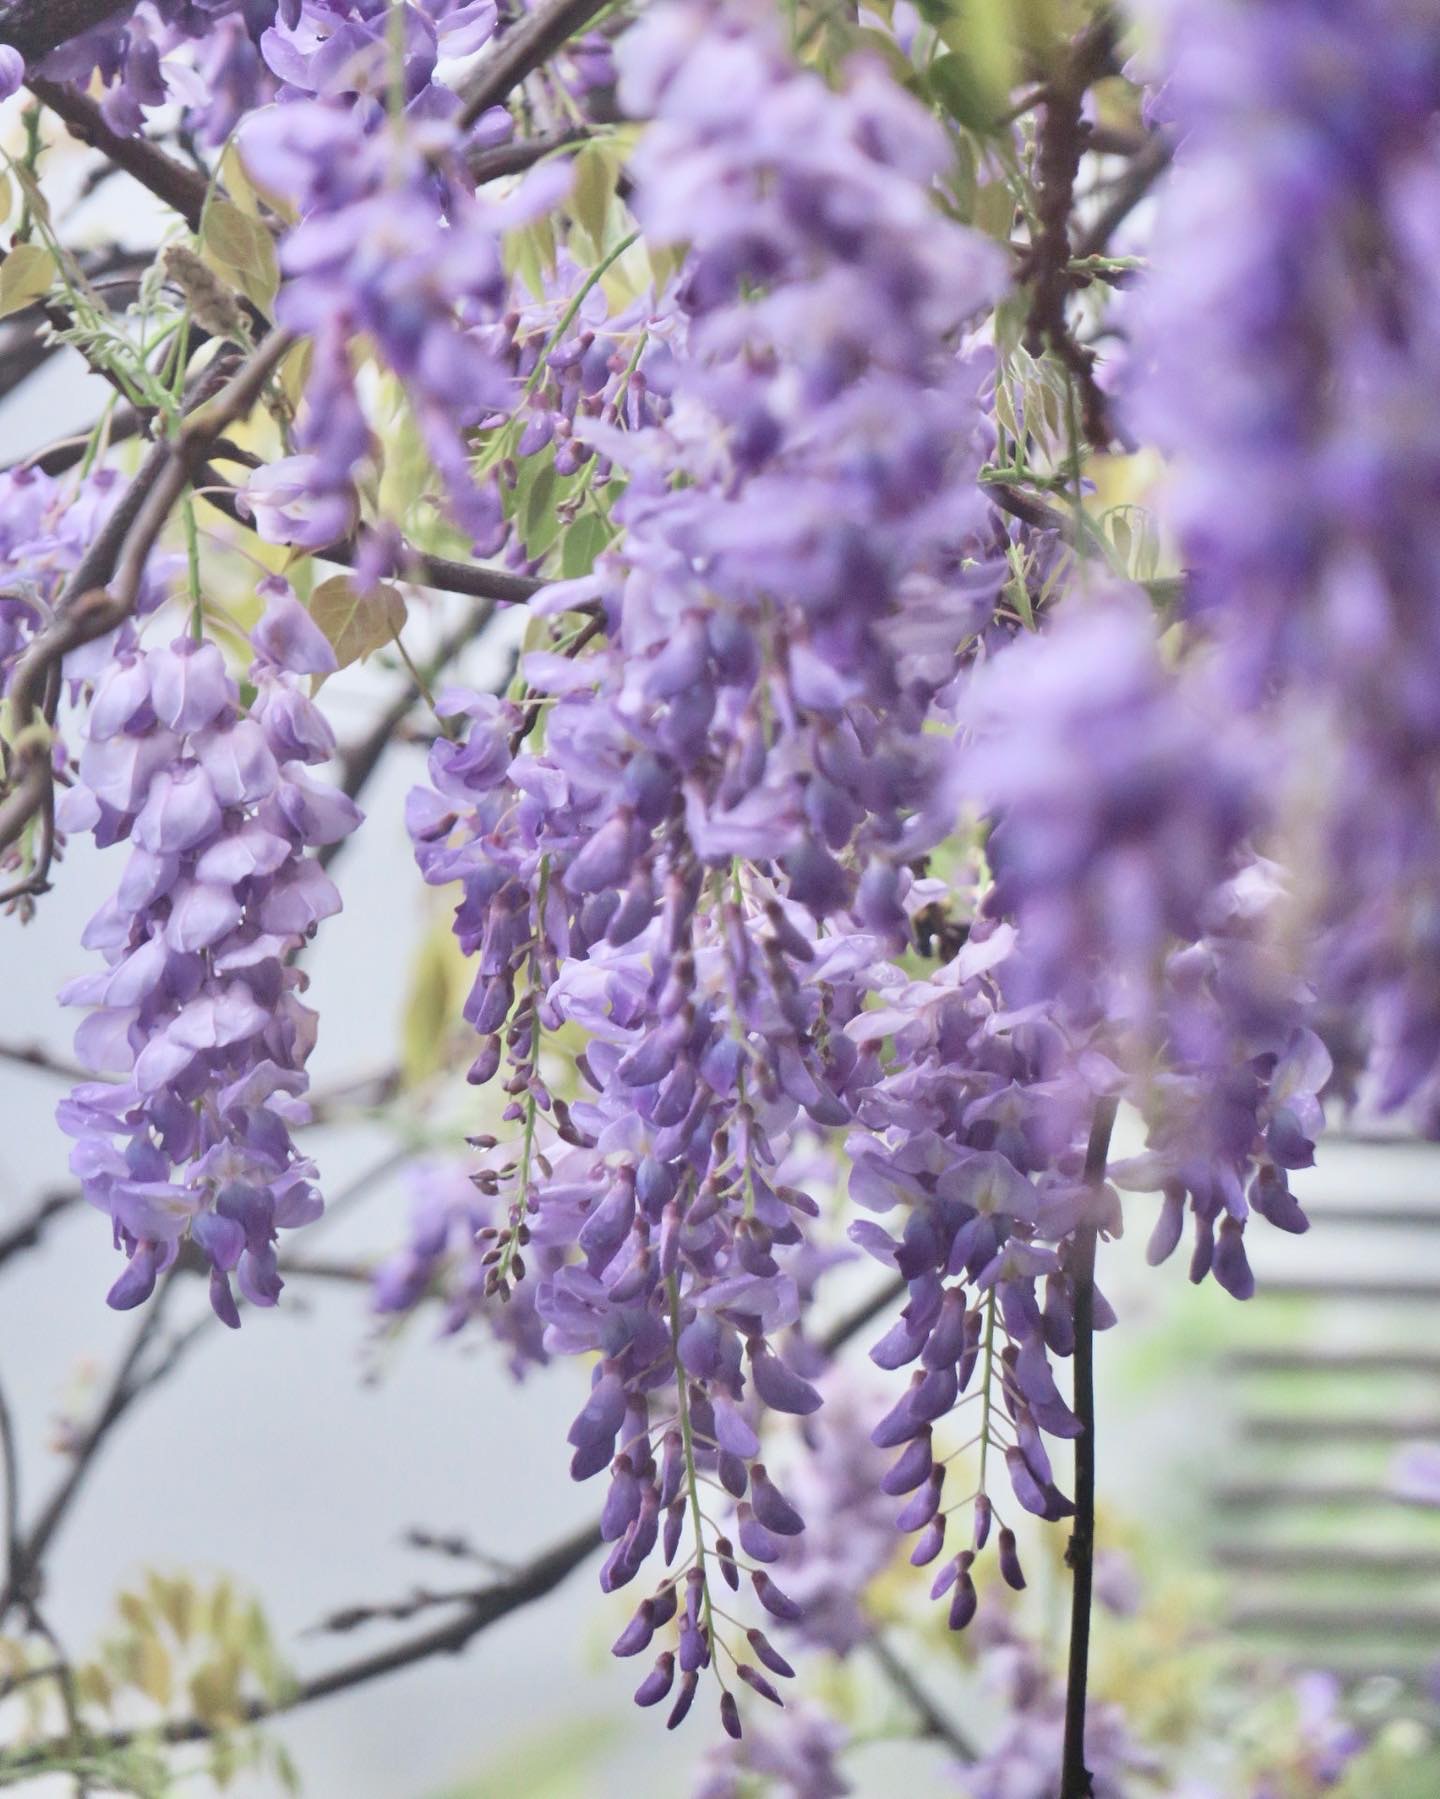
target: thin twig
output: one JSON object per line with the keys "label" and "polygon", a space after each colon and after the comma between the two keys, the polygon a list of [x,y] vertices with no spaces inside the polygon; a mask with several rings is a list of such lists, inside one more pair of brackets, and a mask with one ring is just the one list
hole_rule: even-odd
{"label": "thin twig", "polygon": [[[1070,1265],[1074,1315],[1074,1410],[1082,1428],[1075,1440],[1075,1518],[1065,1560],[1073,1572],[1072,1606],[1060,1799],[1090,1799],[1094,1787],[1085,1762],[1085,1731],[1095,1538],[1095,1413],[1093,1359],[1095,1268],[1097,1226],[1087,1219],[1077,1227]],[[1102,1098],[1095,1105],[1083,1176],[1092,1189],[1103,1181],[1117,1106],[1114,1098]]]}
{"label": "thin twig", "polygon": [[1172,146],[1166,138],[1157,133],[1136,153],[1102,210],[1081,234],[1074,247],[1073,256],[1076,260],[1103,254],[1118,228],[1139,204],[1168,166],[1173,156]]}
{"label": "thin twig", "polygon": [[0,1268],[12,1257],[36,1246],[49,1222],[78,1204],[81,1196],[77,1189],[55,1191],[45,1195],[19,1222],[0,1234]]}
{"label": "thin twig", "polygon": [[921,1684],[913,1673],[878,1632],[868,1638],[866,1645],[891,1684],[921,1720],[924,1735],[945,1743],[962,1761],[971,1762],[977,1759],[977,1749]]}
{"label": "thin twig", "polygon": [[525,171],[550,155],[583,145],[592,135],[584,126],[472,151],[467,160],[468,169],[477,186],[493,180]]}
{"label": "thin twig", "polygon": [[138,1394],[150,1383],[139,1378],[139,1367],[163,1320],[166,1300],[173,1286],[174,1270],[162,1281],[115,1372],[95,1418],[74,1453],[71,1464],[32,1525],[19,1542],[0,1595],[0,1621],[31,1593],[45,1553],[65,1520],[97,1455]]}
{"label": "thin twig", "polygon": [[0,42],[18,50],[32,67],[64,44],[123,12],[130,11],[136,0],[15,0],[0,16]]}
{"label": "thin twig", "polygon": [[550,0],[513,26],[469,83],[461,89],[462,106],[457,123],[463,130],[471,126],[484,112],[506,100],[518,85],[599,13],[609,0]]}
{"label": "thin twig", "polygon": [[38,1044],[20,1045],[0,1042],[0,1060],[28,1067],[67,1081],[87,1081],[93,1078],[92,1072],[67,1059],[55,1056]]}
{"label": "thin twig", "polygon": [[122,136],[111,130],[98,106],[76,88],[31,75],[26,83],[34,97],[60,118],[72,135],[104,155],[108,160],[180,215],[192,231],[198,231],[209,187],[207,179],[171,157],[144,136]]}
{"label": "thin twig", "polygon": [[820,1348],[827,1357],[836,1354],[841,1347],[882,1313],[906,1291],[907,1283],[904,1277],[896,1277],[880,1288],[866,1300],[844,1316],[820,1338]]}

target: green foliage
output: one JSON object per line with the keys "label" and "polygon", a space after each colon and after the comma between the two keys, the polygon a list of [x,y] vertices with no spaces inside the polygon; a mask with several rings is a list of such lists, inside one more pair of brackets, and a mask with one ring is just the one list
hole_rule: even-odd
{"label": "green foliage", "polygon": [[200,239],[202,257],[218,276],[268,315],[278,292],[280,274],[274,239],[265,224],[228,199],[214,197],[206,207]]}
{"label": "green foliage", "polygon": [[331,644],[341,669],[365,658],[395,640],[407,620],[406,602],[398,590],[383,582],[363,591],[349,576],[337,575],[316,585],[309,598],[309,613]]}
{"label": "green foliage", "polygon": [[18,244],[0,264],[0,319],[22,310],[47,295],[54,284],[58,272],[55,258],[49,250],[37,244]]}

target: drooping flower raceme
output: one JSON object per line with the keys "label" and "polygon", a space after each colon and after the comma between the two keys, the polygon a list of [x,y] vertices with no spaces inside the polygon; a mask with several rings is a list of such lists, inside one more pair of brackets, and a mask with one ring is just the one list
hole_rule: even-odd
{"label": "drooping flower raceme", "polygon": [[306,774],[334,750],[332,733],[296,677],[333,670],[333,650],[288,591],[275,582],[255,637],[254,700],[247,712],[216,644],[191,638],[119,655],[98,687],[88,717],[77,786],[64,797],[62,823],[90,830],[101,849],[129,844],[119,887],[88,924],[83,943],[104,956],[106,969],[70,983],[62,998],[89,1010],[75,1037],[78,1056],[103,1079],[77,1087],[58,1111],[86,1197],[110,1215],[128,1264],[110,1292],[112,1306],[142,1303],[188,1236],[210,1261],[213,1308],[227,1325],[240,1323],[230,1275],[248,1301],[271,1306],[279,1294],[276,1233],[312,1220],[322,1209],[313,1164],[296,1150],[289,1131],[307,1118],[305,1064],[315,1037],[315,1016],[298,997],[305,981],[294,954],[341,902],[310,850],[340,841],[360,815],[346,795]]}
{"label": "drooping flower raceme", "polygon": [[[578,1478],[609,1469],[604,1586],[629,1583],[657,1543],[672,1564],[687,1534],[691,1559],[643,1602],[616,1652],[641,1653],[673,1619],[678,1630],[636,1695],[682,1718],[716,1649],[713,1583],[749,1576],[762,1605],[782,1619],[797,1609],[768,1570],[803,1520],[760,1461],[760,1409],[807,1416],[821,1400],[782,1336],[798,1317],[797,1259],[815,1200],[783,1178],[792,1146],[850,1116],[842,1094],[874,1078],[874,1056],[843,1034],[864,996],[858,974],[906,933],[910,867],[951,824],[946,740],[925,727],[995,589],[966,571],[986,518],[976,487],[984,365],[963,354],[963,326],[990,302],[1002,275],[990,246],[938,216],[926,188],[947,154],[931,123],[873,72],[861,70],[840,94],[793,67],[763,23],[674,6],[653,13],[620,49],[626,103],[659,116],[634,164],[636,211],[655,240],[694,239],[678,293],[684,326],[649,372],[670,407],[648,428],[579,419],[573,433],[627,472],[623,546],[539,609],[570,616],[555,647],[523,658],[529,698],[442,697],[442,710],[469,717],[465,740],[435,745],[432,791],[412,797],[411,826],[426,879],[464,883],[456,931],[480,961],[467,1015],[485,1040],[472,1079],[505,1065],[523,1145],[511,1158],[514,1236],[495,1250],[497,1281],[510,1278],[516,1248],[578,1244],[582,1259],[541,1282],[536,1296],[552,1351],[599,1352],[591,1395],[571,1434]],[[538,1071],[539,1037],[567,1024],[584,1028],[583,1100],[561,1108]],[[699,1482],[715,1478],[736,1499],[738,1548],[703,1522]],[[747,1659],[740,1678],[765,1693],[770,1676]],[[739,1729],[728,1687],[721,1716]]]}
{"label": "drooping flower raceme", "polygon": [[1165,104],[1182,144],[1145,290],[1139,297],[1133,416],[1174,459],[1173,505],[1188,562],[1191,617],[1216,639],[1233,704],[1258,710],[1273,733],[1271,764],[1303,934],[1325,931],[1308,970],[1323,999],[1369,1029],[1370,1098],[1383,1107],[1411,1104],[1432,1125],[1440,1083],[1440,946],[1433,899],[1440,876],[1440,613],[1434,491],[1440,451],[1428,395],[1440,371],[1440,247],[1435,199],[1440,189],[1440,20],[1431,6],[1379,0],[1341,7],[1318,0],[1198,0],[1174,8]]}

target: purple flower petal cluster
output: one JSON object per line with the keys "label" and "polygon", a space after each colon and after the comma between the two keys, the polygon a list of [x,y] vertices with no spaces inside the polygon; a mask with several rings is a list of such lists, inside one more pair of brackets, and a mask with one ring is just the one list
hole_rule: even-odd
{"label": "purple flower petal cluster", "polygon": [[[1052,1799],[1065,1735],[1065,1688],[1032,1644],[1019,1635],[999,1612],[989,1611],[984,1619],[981,1670],[985,1685],[1004,1721],[976,1760],[959,1768],[959,1791],[969,1799]],[[1122,1799],[1151,1785],[1163,1772],[1157,1758],[1136,1742],[1120,1705],[1091,1701],[1086,1712],[1085,1763],[1095,1799]]]}
{"label": "purple flower petal cluster", "polygon": [[[56,478],[24,465],[0,473],[0,657],[0,693],[6,688],[15,661],[51,613],[65,585],[126,491],[124,478],[117,470],[99,469],[85,478]],[[120,641],[130,642],[129,630],[122,627],[73,653],[64,664],[67,678],[86,682],[106,669]],[[175,558],[161,552],[147,559],[135,607],[142,616],[154,610],[167,596],[176,566]]]}
{"label": "purple flower petal cluster", "polygon": [[142,1303],[188,1236],[211,1263],[211,1302],[224,1323],[240,1323],[230,1276],[251,1303],[271,1306],[280,1294],[276,1233],[312,1221],[322,1209],[313,1164],[294,1148],[290,1128],[307,1120],[305,1064],[315,1038],[315,1015],[298,997],[305,981],[294,954],[341,902],[310,850],[342,840],[360,819],[350,799],[305,772],[331,755],[334,736],[296,677],[333,670],[331,647],[281,582],[271,582],[267,609],[254,635],[253,702],[248,711],[215,643],[185,637],[164,648],[124,650],[95,688],[76,785],[60,807],[65,828],[89,830],[101,848],[127,842],[130,852],[117,890],[89,922],[82,942],[103,955],[106,968],[69,984],[62,1000],[89,1009],[76,1035],[76,1053],[102,1080],[78,1086],[59,1108],[60,1125],[77,1140],[70,1160],[89,1201],[108,1213],[128,1262],[108,1298],[119,1309]]}
{"label": "purple flower petal cluster", "polygon": [[1244,1245],[1244,1230],[1253,1211],[1284,1232],[1302,1233],[1309,1222],[1290,1188],[1291,1172],[1311,1166],[1324,1118],[1321,1096],[1332,1078],[1331,1055],[1310,1024],[1312,995],[1287,980],[1256,928],[1274,908],[1273,881],[1258,865],[1246,871],[1225,893],[1231,910],[1210,934],[1173,952],[1166,964],[1159,1029],[1164,1058],[1132,1083],[1132,1096],[1148,1124],[1147,1153],[1109,1170],[1118,1187],[1162,1194],[1162,1206],[1148,1246],[1152,1264],[1166,1260],[1178,1243],[1188,1199],[1196,1236],[1189,1274],[1198,1283],[1209,1273],[1236,1298],[1249,1299],[1256,1288]]}
{"label": "purple flower petal cluster", "polygon": [[558,199],[569,177],[564,165],[547,165],[502,204],[486,206],[449,174],[456,135],[445,123],[408,119],[397,129],[382,114],[318,100],[303,100],[256,116],[243,134],[241,154],[263,188],[289,200],[302,216],[282,245],[281,263],[286,279],[275,308],[279,322],[314,339],[314,361],[308,389],[309,424],[301,433],[302,455],[263,477],[256,503],[275,534],[310,548],[320,547],[351,498],[358,466],[370,452],[370,437],[355,391],[354,344],[363,336],[400,383],[445,488],[452,515],[484,555],[499,547],[504,535],[498,494],[473,476],[465,433],[513,397],[508,372],[486,348],[475,328],[500,318],[508,290],[499,235]]}
{"label": "purple flower petal cluster", "polygon": [[776,1721],[772,1728],[750,1731],[741,1742],[721,1743],[704,1754],[690,1799],[742,1799],[754,1791],[757,1778],[779,1799],[841,1799],[855,1790],[837,1764],[848,1742],[848,1732],[835,1718],[818,1707],[804,1704],[788,1708],[784,1718]]}
{"label": "purple flower petal cluster", "polygon": [[[870,1352],[882,1369],[914,1368],[906,1389],[872,1432],[876,1446],[897,1452],[880,1490],[902,1501],[897,1526],[918,1536],[910,1559],[919,1567],[941,1560],[932,1596],[949,1595],[951,1627],[963,1628],[975,1614],[977,1595],[971,1570],[997,1525],[998,1566],[1010,1585],[1024,1586],[1013,1533],[1004,1522],[992,1471],[1001,1458],[1020,1507],[1052,1521],[1074,1509],[1056,1485],[1045,1437],[1072,1438],[1080,1427],[1056,1387],[1051,1357],[1070,1355],[1075,1335],[1069,1257],[1072,1232],[1082,1220],[1119,1234],[1118,1202],[1108,1187],[1093,1191],[1083,1180],[1085,1143],[1096,1096],[1117,1089],[1122,1075],[1096,1042],[1044,1006],[1008,1011],[995,971],[1012,955],[1013,926],[980,924],[958,956],[927,980],[912,980],[893,967],[875,971],[880,1003],[852,1020],[848,1033],[864,1043],[892,1042],[887,1070],[859,1098],[850,1142],[852,1200],[894,1222],[858,1221],[850,1227],[853,1240],[906,1279],[908,1300],[895,1324]],[[959,1549],[948,1539],[947,1474],[953,1451],[936,1440],[953,1414],[974,1399],[979,1407],[970,1438],[980,1455],[971,1543]],[[1113,1313],[1097,1291],[1096,1325],[1113,1323]]]}
{"label": "purple flower petal cluster", "polygon": [[[865,70],[840,94],[788,63],[768,28],[674,7],[653,15],[620,50],[630,100],[660,115],[636,164],[636,209],[655,236],[696,236],[679,293],[686,326],[651,377],[669,401],[661,423],[624,432],[598,420],[574,431],[629,472],[625,542],[594,581],[555,590],[547,610],[588,609],[568,639],[521,662],[528,698],[442,697],[442,712],[469,715],[465,739],[435,744],[431,791],[411,796],[410,825],[426,880],[464,882],[456,933],[479,963],[467,1014],[484,1041],[472,1080],[509,1068],[510,1116],[524,1126],[509,1241],[497,1247],[496,1284],[509,1280],[517,1245],[578,1246],[581,1257],[540,1282],[536,1299],[553,1353],[598,1352],[591,1395],[570,1433],[579,1479],[610,1468],[604,1586],[628,1584],[657,1545],[672,1566],[688,1532],[691,1556],[642,1605],[616,1652],[640,1653],[673,1621],[673,1638],[636,1696],[683,1716],[715,1651],[713,1582],[749,1579],[763,1607],[785,1619],[799,1610],[768,1571],[803,1520],[761,1461],[761,1409],[806,1417],[820,1405],[803,1339],[777,1340],[796,1321],[812,1196],[784,1180],[785,1161],[806,1132],[847,1122],[846,1093],[876,1079],[875,1054],[844,1034],[863,997],[859,974],[907,930],[908,868],[951,824],[946,738],[926,731],[962,642],[994,601],[963,569],[986,519],[976,486],[984,366],[961,355],[963,327],[994,295],[1000,275],[989,246],[938,216],[926,189],[946,152],[926,117]],[[583,1098],[562,1107],[538,1072],[540,1035],[581,1026]],[[703,1523],[700,1481],[715,1480],[736,1499],[736,1545]],[[884,330],[857,309],[877,281],[886,287]],[[746,1659],[740,1678],[765,1695],[770,1676]],[[853,910],[871,929],[818,933]],[[696,214],[691,200],[705,182],[723,202]],[[605,646],[578,654],[603,622]]]}
{"label": "purple flower petal cluster", "polygon": [[[121,135],[139,134],[152,110],[178,103],[186,126],[205,146],[221,146],[245,114],[272,101],[323,95],[354,105],[387,106],[394,76],[390,0],[144,0],[122,16],[71,39],[45,61],[44,75],[83,86],[99,78],[102,111],[109,127]],[[491,38],[499,15],[494,0],[406,0],[401,74],[406,105],[419,117],[449,117],[459,105],[451,88],[434,79],[440,59],[469,57]]]}
{"label": "purple flower petal cluster", "polygon": [[802,1616],[789,1627],[788,1638],[843,1658],[873,1635],[875,1623],[866,1606],[869,1587],[895,1562],[901,1543],[895,1528],[895,1506],[883,1483],[891,1458],[869,1440],[874,1420],[885,1408],[884,1392],[876,1380],[862,1381],[840,1366],[817,1381],[825,1406],[806,1426],[803,1449],[787,1472],[787,1483],[807,1522],[804,1535],[785,1541],[779,1565],[786,1590],[801,1608]]}

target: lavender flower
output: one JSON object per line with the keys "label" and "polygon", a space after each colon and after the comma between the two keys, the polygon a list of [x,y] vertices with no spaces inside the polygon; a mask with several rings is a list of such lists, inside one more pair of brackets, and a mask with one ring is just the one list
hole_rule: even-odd
{"label": "lavender flower", "polygon": [[104,1080],[80,1085],[58,1109],[61,1126],[77,1140],[71,1162],[89,1201],[108,1213],[128,1264],[108,1296],[121,1309],[141,1303],[189,1236],[211,1263],[211,1301],[224,1323],[239,1325],[230,1274],[253,1304],[272,1305],[281,1289],[275,1246],[278,1231],[310,1222],[322,1208],[313,1165],[295,1150],[289,1131],[306,1120],[304,1066],[315,1037],[315,1016],[297,997],[305,980],[292,955],[340,905],[339,894],[307,850],[340,841],[360,818],[344,794],[310,780],[304,766],[324,761],[334,747],[329,728],[294,677],[333,670],[334,652],[281,583],[270,583],[268,608],[255,634],[254,702],[247,715],[215,644],[180,638],[167,648],[125,652],[98,685],[87,721],[79,785],[64,797],[62,823],[91,831],[101,848],[128,841],[131,851],[119,887],[86,927],[85,946],[103,953],[107,969],[70,983],[61,999],[90,1009],[76,1036],[77,1055]]}
{"label": "lavender flower", "polygon": [[1174,512],[1191,570],[1188,587],[1194,623],[1213,637],[1233,701],[1263,719],[1283,793],[1278,804],[1305,881],[1296,896],[1300,932],[1321,934],[1311,968],[1323,1005],[1346,1012],[1369,1037],[1369,1098],[1383,1108],[1412,1105],[1427,1128],[1434,1122],[1440,1055],[1433,996],[1440,973],[1431,913],[1440,846],[1433,796],[1440,751],[1432,497],[1438,454],[1432,422],[1414,398],[1432,387],[1440,361],[1435,305],[1440,248],[1435,229],[1434,119],[1440,106],[1440,32],[1427,10],[1388,0],[1350,6],[1198,0],[1173,9],[1166,106],[1184,143],[1139,315],[1133,415],[1175,459]]}

